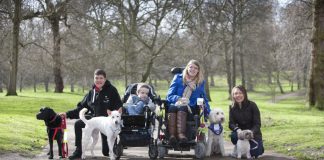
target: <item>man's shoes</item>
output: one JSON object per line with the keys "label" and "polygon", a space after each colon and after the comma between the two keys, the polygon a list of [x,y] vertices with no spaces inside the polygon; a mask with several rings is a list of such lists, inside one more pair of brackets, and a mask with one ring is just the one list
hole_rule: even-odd
{"label": "man's shoes", "polygon": [[69,159],[71,160],[76,159],[80,159],[82,155],[82,153],[81,149],[76,148],[76,149],[70,157],[69,155]]}

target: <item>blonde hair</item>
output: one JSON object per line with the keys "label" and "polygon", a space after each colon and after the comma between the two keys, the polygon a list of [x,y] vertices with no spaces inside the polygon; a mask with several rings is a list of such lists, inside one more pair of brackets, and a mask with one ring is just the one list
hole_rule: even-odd
{"label": "blonde hair", "polygon": [[200,64],[197,60],[191,59],[193,60],[190,60],[183,71],[183,82],[186,83],[186,78],[188,75],[188,73],[189,65],[193,64],[197,66],[198,68],[198,72],[195,78],[195,80],[197,84],[201,84],[204,80],[203,69]]}

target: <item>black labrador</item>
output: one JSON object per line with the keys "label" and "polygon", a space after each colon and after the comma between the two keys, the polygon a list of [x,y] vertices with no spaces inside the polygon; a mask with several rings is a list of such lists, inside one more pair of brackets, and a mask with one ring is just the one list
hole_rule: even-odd
{"label": "black labrador", "polygon": [[50,149],[48,155],[49,155],[48,159],[53,159],[53,140],[55,139],[57,142],[59,154],[60,159],[65,157],[62,157],[62,149],[63,135],[63,131],[61,128],[62,119],[61,116],[55,113],[54,110],[48,107],[42,107],[36,117],[39,120],[44,120],[45,124],[47,127],[48,141],[49,139]]}

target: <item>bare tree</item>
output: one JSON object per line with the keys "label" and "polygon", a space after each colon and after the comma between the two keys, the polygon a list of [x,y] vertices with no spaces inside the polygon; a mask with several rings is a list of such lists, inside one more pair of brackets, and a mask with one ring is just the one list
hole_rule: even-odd
{"label": "bare tree", "polygon": [[69,2],[69,0],[56,1],[49,0],[45,0],[45,2],[40,0],[38,0],[40,5],[42,8],[42,16],[48,20],[51,27],[51,29],[53,37],[53,52],[52,57],[54,62],[53,69],[54,76],[55,88],[54,92],[58,93],[62,93],[64,88],[64,85],[61,70],[62,63],[61,54],[61,48],[60,25],[60,21],[64,21],[66,25],[67,17],[67,6]]}
{"label": "bare tree", "polygon": [[[12,47],[10,65],[11,66],[10,71],[9,80],[9,84],[6,96],[11,96],[11,95],[15,96],[17,95],[16,88],[17,81],[18,63],[19,44],[19,40],[20,24],[22,20],[30,19],[39,15],[39,12],[34,12],[28,8],[26,8],[22,9],[22,0],[14,0],[12,4],[12,0],[9,0],[1,2],[4,3],[5,9],[0,12],[8,15],[8,16],[11,20],[13,24],[12,35]],[[11,9],[14,8],[13,10]]]}
{"label": "bare tree", "polygon": [[323,38],[324,34],[324,1],[320,0],[314,0],[314,4],[313,31],[313,37],[312,41],[313,45],[312,60],[310,73],[309,88],[309,102],[310,106],[314,106],[320,110],[324,110],[324,78],[323,80],[324,74],[324,50],[322,45],[324,42]]}

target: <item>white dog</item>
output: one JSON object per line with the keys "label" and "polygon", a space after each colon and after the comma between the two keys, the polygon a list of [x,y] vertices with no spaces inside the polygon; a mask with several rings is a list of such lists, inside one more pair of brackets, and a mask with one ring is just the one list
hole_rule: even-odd
{"label": "white dog", "polygon": [[121,108],[117,111],[109,111],[108,109],[108,117],[93,117],[92,119],[88,120],[86,119],[84,115],[87,111],[87,110],[88,109],[84,108],[80,111],[79,115],[80,119],[86,124],[85,128],[83,129],[82,144],[82,159],[86,158],[85,152],[89,143],[89,140],[92,139],[92,143],[90,148],[92,156],[94,156],[94,154],[93,150],[98,140],[99,136],[99,132],[107,136],[107,143],[108,141],[110,159],[115,160],[115,155],[113,151],[113,147],[116,139],[117,137],[117,144],[119,141],[119,134],[121,130],[122,121],[121,118],[122,108]]}
{"label": "white dog", "polygon": [[226,156],[225,152],[224,145],[223,128],[222,123],[224,123],[225,119],[224,113],[221,109],[217,108],[216,108],[212,110],[209,115],[209,120],[210,124],[208,128],[208,135],[207,144],[206,148],[207,148],[206,152],[206,156],[210,156],[213,154],[219,154],[219,152],[222,156]]}
{"label": "white dog", "polygon": [[242,155],[246,155],[247,160],[248,159],[251,159],[250,149],[250,145],[249,140],[252,140],[253,138],[253,132],[250,130],[244,130],[240,131],[242,133],[237,133],[241,135],[238,135],[238,139],[235,149],[236,147],[237,158],[240,159],[241,159]]}

